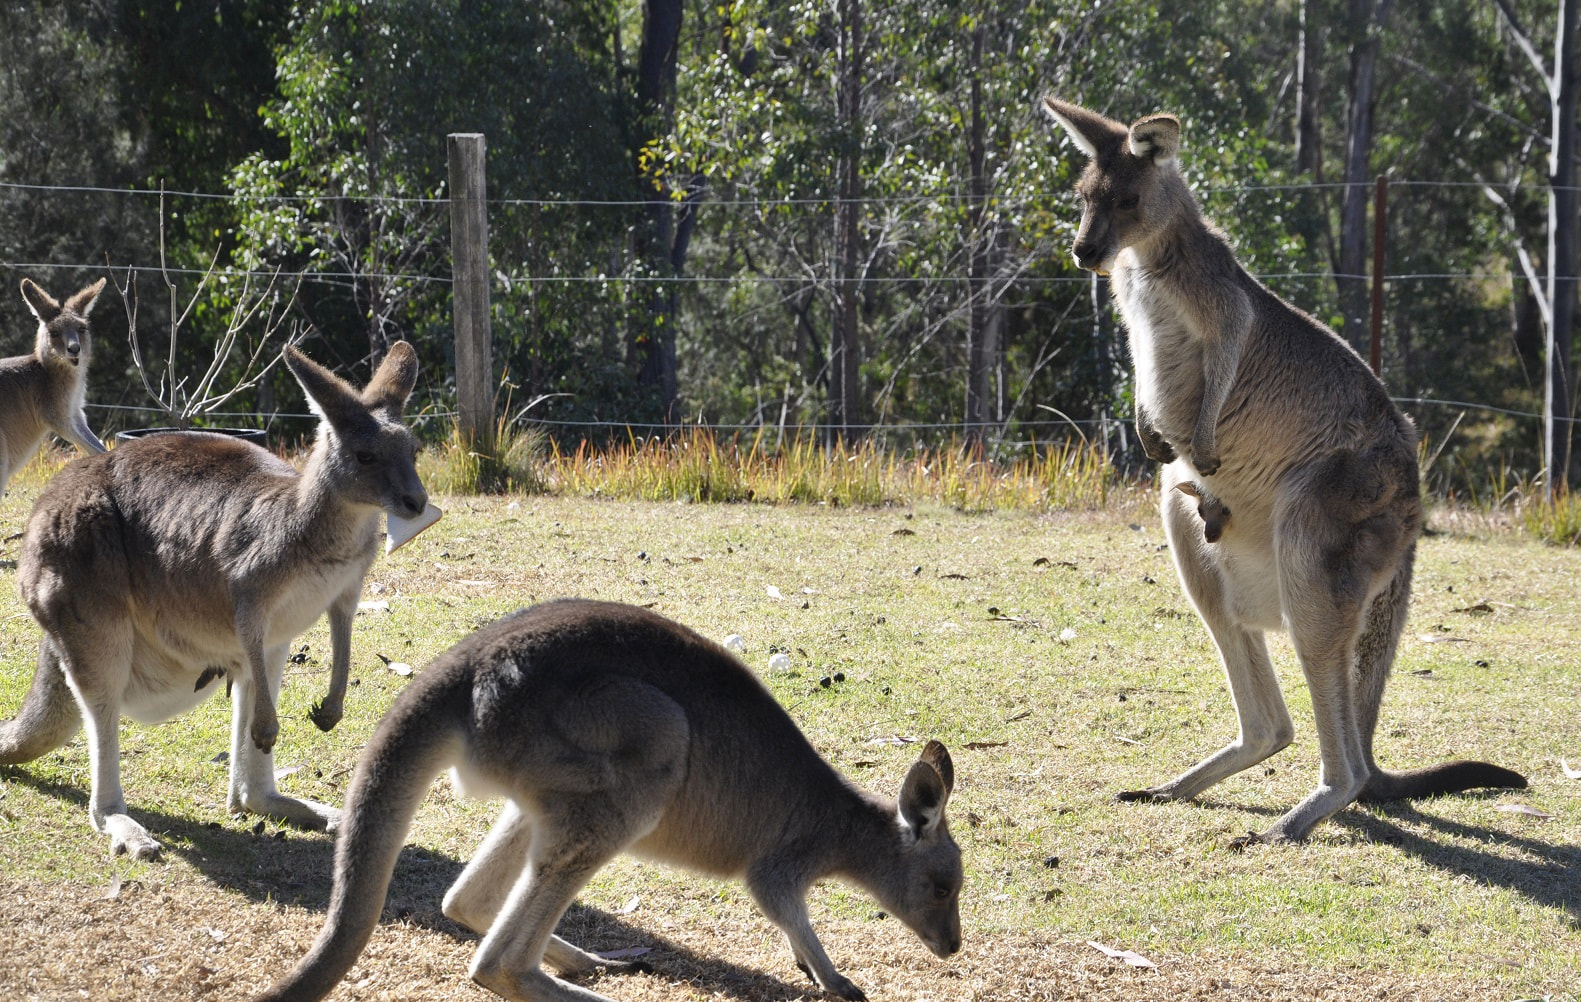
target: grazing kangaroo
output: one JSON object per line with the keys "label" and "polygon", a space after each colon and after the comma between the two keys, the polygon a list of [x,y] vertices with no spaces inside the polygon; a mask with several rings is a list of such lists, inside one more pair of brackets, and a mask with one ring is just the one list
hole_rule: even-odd
{"label": "grazing kangaroo", "polygon": [[820,757],[772,695],[736,657],[690,630],[640,607],[562,599],[517,612],[479,630],[439,656],[398,698],[363,752],[350,786],[336,845],[333,888],[325,924],[306,958],[258,999],[297,1002],[324,998],[351,968],[377,925],[392,872],[412,818],[435,777],[450,766],[460,789],[509,801],[477,853],[443,899],[444,914],[483,935],[470,969],[473,980],[506,998],[535,1002],[610,1001],[542,972],[543,959],[567,976],[640,966],[603,960],[552,934],[582,885],[622,851],[744,881],[761,909],[787,936],[798,966],[826,990],[855,1001],[865,994],[835,969],[809,923],[804,894],[816,879],[841,876],[867,889],[941,958],[958,952],[962,861],[945,819],[954,771],[945,747],[930,741],[907,773],[897,802],[860,791]]}
{"label": "grazing kangaroo", "polygon": [[31,280],[23,278],[20,292],[38,322],[34,354],[0,359],[0,491],[37,450],[46,433],[51,430],[89,454],[107,451],[89,427],[84,412],[88,364],[91,352],[89,315],[106,282],[104,278],[76,292],[62,305]]}
{"label": "grazing kangaroo", "polygon": [[1183,481],[1175,484],[1174,490],[1196,501],[1197,514],[1202,519],[1204,540],[1208,543],[1215,543],[1219,541],[1228,525],[1232,511],[1219,499],[1205,493],[1200,486],[1190,481]]}
{"label": "grazing kangaroo", "polygon": [[[1524,787],[1523,776],[1491,764],[1459,761],[1403,772],[1384,771],[1374,761],[1373,740],[1382,695],[1407,613],[1416,539],[1422,523],[1415,429],[1353,350],[1324,325],[1277,297],[1242,268],[1223,234],[1203,218],[1176,165],[1181,125],[1167,114],[1146,117],[1129,126],[1051,97],[1044,107],[1090,159],[1077,185],[1085,207],[1073,250],[1078,265],[1110,274],[1135,365],[1138,425],[1145,449],[1163,463],[1162,519],[1182,586],[1220,649],[1241,731],[1228,745],[1165,784],[1119,795],[1121,800],[1186,799],[1283,749],[1294,733],[1263,638],[1267,629],[1288,629],[1305,674],[1316,719],[1322,765],[1316,789],[1254,840],[1303,840],[1317,823],[1355,801],[1428,796],[1481,787]],[[1195,529],[1187,482],[1235,511],[1235,530],[1210,547]]]}
{"label": "grazing kangaroo", "polygon": [[152,859],[161,847],[127,812],[119,776],[118,729],[122,713],[147,723],[172,719],[220,689],[220,678],[235,679],[228,806],[318,829],[333,826],[340,812],[329,806],[282,795],[276,790],[271,750],[279,730],[275,707],[289,643],[327,611],[332,645],[331,691],[311,716],[326,731],[340,719],[349,666],[351,628],[364,575],[378,552],[379,515],[408,517],[425,509],[426,495],[415,469],[416,439],[399,419],[416,377],[415,351],[398,341],[361,394],[290,346],[284,359],[321,417],[317,440],[302,472],[264,449],[218,434],[195,432],[148,437],[69,465],[48,484],[34,507],[18,568],[22,597],[44,631],[32,685],[16,718],[0,724],[0,765],[29,761],[61,745],[85,725],[91,766],[90,818],[95,829],[111,836],[112,851]]}

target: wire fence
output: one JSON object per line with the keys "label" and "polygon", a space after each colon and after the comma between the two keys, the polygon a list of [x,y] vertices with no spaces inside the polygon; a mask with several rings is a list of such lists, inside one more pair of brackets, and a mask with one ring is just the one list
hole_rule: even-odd
{"label": "wire fence", "polygon": [[[982,280],[968,274],[882,275],[847,278],[832,274],[618,274],[595,271],[588,273],[495,274],[495,281],[534,285],[716,286],[859,283],[872,286],[965,285]],[[188,200],[262,206],[342,202],[446,210],[449,198],[422,196],[332,196],[304,193],[263,197],[225,193],[71,185],[42,185],[0,182],[0,192],[91,195],[168,203]],[[797,424],[797,429],[817,434],[838,431],[917,435],[967,435],[984,429],[961,422],[897,422],[856,425]],[[642,199],[492,198],[485,202],[491,212],[523,208],[579,211],[630,210],[653,205]],[[379,281],[448,286],[453,282],[449,273],[309,270],[278,273],[281,278],[309,281]],[[788,207],[833,208],[847,201],[833,196],[784,199],[752,198],[704,198],[686,203],[690,211],[766,210]],[[1205,187],[1198,192],[1206,200],[1252,196],[1294,197],[1315,192],[1340,192],[1351,185],[1332,182]],[[1385,283],[1436,282],[1525,282],[1514,270],[1424,271],[1385,272]],[[527,417],[524,422],[551,429],[660,434],[675,430],[676,424]],[[1542,421],[1543,414],[1478,402],[1421,397],[1396,398],[1399,406],[1494,414],[1522,421]],[[1391,179],[1393,188],[1462,190],[1504,197],[1544,189],[1470,181]],[[866,197],[853,201],[876,206],[972,203],[983,197],[953,189],[932,192]],[[1083,419],[1016,419],[1013,427],[1028,435],[1061,429],[1102,429],[1124,423],[1124,417],[1109,415]],[[106,263],[46,261],[0,261],[0,269],[29,274],[103,269]],[[1260,271],[1255,276],[1268,284],[1371,278],[1367,275],[1341,275],[1331,271]],[[1013,197],[994,196],[999,211],[1071,200],[1069,191],[1024,193]],[[113,272],[194,277],[206,274],[206,269],[166,267],[156,264],[111,262]],[[719,423],[696,421],[681,425],[726,435],[774,429],[772,422]],[[1020,271],[1011,281],[1022,286],[1075,285],[1091,281],[1086,275],[1038,275]],[[91,402],[90,410],[160,415],[160,408]],[[276,272],[218,268],[214,273],[230,278],[272,278]],[[266,421],[313,421],[311,414],[282,411],[263,416]],[[420,421],[453,419],[453,411],[431,411],[415,416]],[[259,419],[259,414],[214,412],[209,417]],[[1371,180],[1355,187],[1373,188]]]}

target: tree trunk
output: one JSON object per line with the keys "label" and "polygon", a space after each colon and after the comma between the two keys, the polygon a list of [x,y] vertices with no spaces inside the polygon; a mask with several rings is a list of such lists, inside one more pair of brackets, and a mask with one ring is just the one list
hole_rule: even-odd
{"label": "tree trunk", "polygon": [[1312,23],[1309,10],[1313,0],[1301,0],[1299,14],[1299,34],[1297,62],[1297,123],[1295,141],[1295,167],[1297,174],[1311,174],[1315,180],[1321,180],[1320,87],[1321,44],[1319,31]]}
{"label": "tree trunk", "polygon": [[[648,296],[646,314],[639,322],[629,350],[638,369],[638,384],[657,389],[666,424],[674,420],[678,397],[676,369],[676,282],[682,272],[691,228],[691,214],[684,208],[680,221],[668,187],[655,185],[651,178],[640,177],[647,203],[647,227],[639,227],[635,249],[638,260],[648,263],[647,273],[667,280],[655,283]],[[677,71],[678,47],[684,12],[682,0],[644,0],[642,37],[638,58],[636,90],[645,125],[644,141],[668,131]]]}
{"label": "tree trunk", "polygon": [[861,266],[860,199],[862,194],[861,161],[861,93],[863,73],[862,20],[861,0],[839,0],[840,40],[837,102],[843,140],[838,162],[838,198],[834,214],[837,266],[836,307],[830,346],[830,420],[832,437],[845,441],[858,437],[860,417],[860,272]]}
{"label": "tree trunk", "polygon": [[1550,86],[1552,129],[1549,165],[1549,244],[1546,291],[1551,304],[1551,321],[1547,330],[1545,350],[1546,368],[1544,411],[1545,437],[1545,494],[1550,500],[1570,485],[1571,420],[1574,416],[1571,352],[1577,297],[1577,200],[1576,139],[1577,90],[1576,41],[1578,4],[1581,0],[1560,0],[1555,47],[1555,64]]}
{"label": "tree trunk", "polygon": [[1368,327],[1369,297],[1367,271],[1367,211],[1372,179],[1370,160],[1374,128],[1373,115],[1377,89],[1376,72],[1382,34],[1393,0],[1349,0],[1349,23],[1353,31],[1347,99],[1347,121],[1343,195],[1341,208],[1339,258],[1335,265],[1335,277],[1345,336],[1359,350],[1364,347]]}
{"label": "tree trunk", "polygon": [[991,242],[984,226],[987,189],[985,136],[981,80],[983,30],[979,25],[972,33],[971,44],[969,114],[967,145],[969,198],[966,237],[970,251],[968,270],[967,378],[964,416],[966,440],[981,445],[991,418],[991,378],[997,347],[993,342],[995,327],[990,321]]}

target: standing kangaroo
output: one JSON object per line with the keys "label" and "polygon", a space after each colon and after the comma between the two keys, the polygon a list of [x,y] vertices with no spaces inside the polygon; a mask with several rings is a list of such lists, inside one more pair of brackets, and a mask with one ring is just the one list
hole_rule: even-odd
{"label": "standing kangaroo", "polygon": [[325,731],[340,720],[349,666],[350,635],[362,581],[378,550],[379,514],[408,518],[426,508],[426,494],[414,468],[416,440],[399,418],[418,371],[411,345],[398,341],[361,394],[290,346],[284,359],[321,417],[317,439],[302,472],[264,449],[217,434],[196,432],[149,437],[69,465],[49,483],[35,504],[18,570],[23,599],[44,631],[32,685],[16,718],[0,724],[0,765],[29,761],[59,746],[85,725],[91,766],[90,818],[95,829],[110,836],[112,852],[152,859],[161,847],[127,812],[119,776],[118,729],[122,712],[145,723],[172,719],[218,690],[221,677],[236,677],[228,806],[319,829],[333,826],[340,812],[329,806],[282,795],[276,789],[271,751],[279,729],[275,707],[289,643],[327,611],[333,656],[330,692],[311,717]]}
{"label": "standing kangaroo", "polygon": [[804,895],[812,882],[831,874],[866,888],[941,958],[958,952],[962,856],[945,823],[954,770],[944,746],[930,741],[905,777],[898,802],[857,790],[819,755],[767,690],[735,656],[686,628],[639,607],[563,599],[522,610],[481,629],[441,655],[400,695],[363,752],[348,792],[336,845],[333,888],[325,924],[308,955],[259,1000],[321,1000],[352,967],[378,922],[390,878],[412,818],[435,777],[449,766],[462,790],[509,801],[488,836],[443,900],[444,914],[483,935],[470,969],[473,980],[506,998],[536,1002],[610,1002],[541,971],[543,959],[566,975],[639,969],[639,965],[606,961],[552,935],[563,913],[589,877],[624,851],[745,882],[762,911],[785,933],[800,968],[826,990],[855,1001],[866,996],[836,970],[810,926]]}
{"label": "standing kangaroo", "polygon": [[38,322],[34,354],[0,359],[0,491],[37,450],[46,433],[51,430],[87,453],[104,453],[107,449],[88,426],[83,408],[91,346],[89,315],[106,282],[104,278],[78,291],[61,304],[31,280],[21,280],[22,296]]}
{"label": "standing kangaroo", "polygon": [[[1415,430],[1353,350],[1324,325],[1277,297],[1242,268],[1223,235],[1202,216],[1175,163],[1181,126],[1174,116],[1154,115],[1126,125],[1050,97],[1045,108],[1090,160],[1076,187],[1085,207],[1073,250],[1079,266],[1110,274],[1135,364],[1138,432],[1148,455],[1164,463],[1160,509],[1181,584],[1219,648],[1238,717],[1239,737],[1170,782],[1118,796],[1123,800],[1186,799],[1285,748],[1294,732],[1264,641],[1265,630],[1288,629],[1311,694],[1322,764],[1316,789],[1262,833],[1235,842],[1303,840],[1317,823],[1354,802],[1438,795],[1479,787],[1525,787],[1523,776],[1493,765],[1462,760],[1404,772],[1383,771],[1374,761],[1373,740],[1382,695],[1407,613],[1416,539],[1422,524]],[[1193,509],[1194,491],[1234,514],[1234,530],[1209,546]],[[1201,491],[1174,489],[1186,483],[1202,483]]]}

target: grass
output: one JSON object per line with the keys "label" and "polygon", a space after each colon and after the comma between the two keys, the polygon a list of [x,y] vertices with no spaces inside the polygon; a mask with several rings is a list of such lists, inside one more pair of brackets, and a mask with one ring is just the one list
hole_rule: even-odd
{"label": "grass", "polygon": [[[362,742],[406,679],[387,671],[378,655],[421,666],[472,629],[526,603],[569,593],[649,605],[714,637],[741,633],[753,668],[784,650],[793,667],[765,678],[816,745],[859,784],[892,792],[921,739],[938,736],[952,748],[958,778],[950,816],[968,863],[964,954],[939,963],[857,890],[830,883],[813,894],[814,921],[837,964],[875,999],[1575,998],[1581,979],[1581,785],[1561,775],[1559,760],[1581,761],[1577,554],[1506,531],[1447,532],[1422,541],[1413,614],[1378,729],[1379,759],[1402,768],[1459,755],[1490,759],[1527,773],[1532,789],[1345,810],[1302,846],[1229,853],[1228,840],[1266,824],[1310,790],[1318,772],[1309,701],[1287,644],[1271,643],[1298,732],[1294,747],[1186,805],[1116,805],[1111,794],[1175,774],[1233,734],[1233,716],[1210,642],[1176,584],[1155,514],[1133,497],[1066,513],[1046,504],[988,512],[933,494],[899,506],[701,504],[578,496],[600,488],[559,482],[556,496],[439,497],[446,520],[373,568],[365,595],[389,606],[358,616],[347,720],[326,736],[304,719],[327,679],[328,630],[316,627],[281,696],[283,789],[338,803]],[[111,997],[243,999],[285,969],[315,935],[326,899],[331,840],[224,812],[228,706],[219,698],[164,727],[123,726],[123,776],[131,808],[168,846],[164,862],[112,861],[86,821],[87,767],[82,740],[0,777],[0,921],[10,932],[0,978],[26,998]],[[573,937],[596,949],[651,946],[657,974],[592,984],[617,999],[818,999],[740,887],[625,859],[598,876],[569,920]],[[430,794],[402,857],[384,925],[335,999],[487,999],[464,976],[474,942],[439,915],[439,897],[486,830],[495,806],[459,800],[442,780]],[[13,540],[0,547],[0,716],[14,713],[30,680],[37,632],[16,599]],[[25,475],[0,504],[0,538],[19,531],[41,478]],[[1158,968],[1132,969],[1089,948],[1089,940],[1146,955]],[[909,462],[870,456],[879,481],[900,484]],[[735,453],[744,470],[767,463],[746,444]],[[929,485],[954,458],[926,467]],[[1527,806],[1551,818],[1499,810]]]}
{"label": "grass", "polygon": [[497,493],[508,490],[617,498],[722,502],[800,503],[865,506],[933,501],[966,511],[1007,510],[1040,511],[1101,506],[1124,489],[1100,452],[1084,444],[1053,444],[1009,460],[984,459],[981,449],[962,443],[896,454],[870,440],[824,448],[808,433],[794,433],[783,442],[773,430],[726,438],[695,427],[667,438],[634,436],[602,447],[584,441],[564,446],[534,430],[501,423],[492,454],[471,447],[455,428],[423,457],[420,469],[431,489],[441,493]]}

